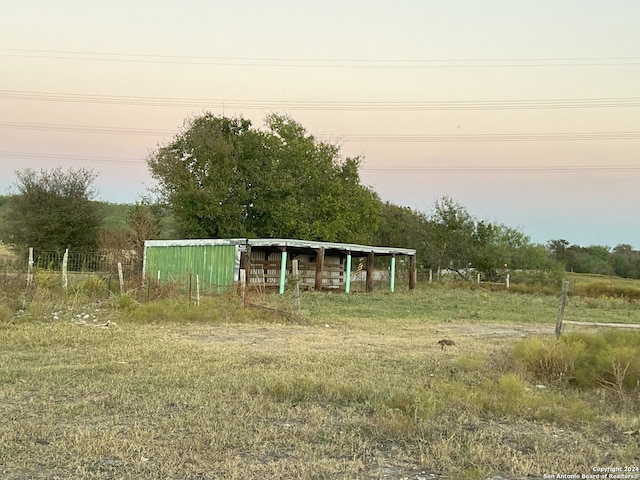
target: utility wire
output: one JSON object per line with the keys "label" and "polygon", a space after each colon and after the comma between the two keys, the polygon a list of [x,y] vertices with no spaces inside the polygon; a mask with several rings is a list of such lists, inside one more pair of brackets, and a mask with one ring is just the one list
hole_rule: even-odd
{"label": "utility wire", "polygon": [[385,59],[289,58],[171,55],[106,52],[96,52],[60,50],[14,49],[1,48],[0,56],[24,58],[88,61],[146,63],[226,66],[296,68],[498,68],[551,67],[620,66],[640,65],[640,57],[580,57],[540,58],[494,58],[472,59]]}
{"label": "utility wire", "polygon": [[[370,172],[399,173],[431,173],[435,174],[452,173],[489,173],[493,174],[506,173],[544,173],[615,172],[622,173],[640,171],[640,164],[634,165],[583,165],[503,166],[488,165],[482,166],[457,167],[453,166],[439,167],[417,166],[362,166],[360,170]],[[49,160],[65,160],[71,162],[82,163],[89,166],[100,164],[135,165],[141,166],[147,163],[143,160],[133,158],[111,157],[102,157],[86,155],[68,154],[45,154],[33,152],[22,152],[0,151],[0,158],[23,158]]]}
{"label": "utility wire", "polygon": [[0,99],[14,100],[123,105],[132,105],[158,107],[170,107],[223,109],[236,108],[240,109],[275,110],[370,111],[441,111],[557,109],[608,108],[627,108],[640,106],[640,97],[555,99],[480,100],[458,101],[389,101],[385,102],[371,101],[283,101],[237,100],[144,96],[129,96],[82,94],[30,91],[0,90]]}
{"label": "utility wire", "polygon": [[[353,133],[331,134],[319,134],[314,136],[325,138],[343,140],[356,143],[367,143],[371,142],[384,143],[394,142],[403,143],[466,143],[489,142],[529,142],[552,141],[582,141],[605,140],[635,140],[640,139],[640,131],[612,131],[608,132],[564,132],[530,133],[455,134],[363,134]],[[0,128],[37,131],[67,132],[71,133],[146,136],[172,136],[176,134],[176,130],[75,125],[16,122],[0,122]]]}

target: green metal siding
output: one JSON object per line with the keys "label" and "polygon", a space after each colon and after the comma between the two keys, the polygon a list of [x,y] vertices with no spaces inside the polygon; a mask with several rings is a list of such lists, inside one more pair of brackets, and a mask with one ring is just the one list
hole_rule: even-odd
{"label": "green metal siding", "polygon": [[195,284],[195,276],[199,275],[201,285],[204,289],[207,285],[218,290],[233,284],[236,271],[236,265],[239,258],[238,247],[234,245],[190,245],[186,246],[150,246],[146,248],[145,274],[151,278],[156,279],[160,271],[160,281],[183,281],[191,272],[193,281]]}

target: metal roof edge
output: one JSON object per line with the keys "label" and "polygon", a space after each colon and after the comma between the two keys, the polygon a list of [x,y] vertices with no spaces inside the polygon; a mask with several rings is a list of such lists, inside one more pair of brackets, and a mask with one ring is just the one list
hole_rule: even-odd
{"label": "metal roof edge", "polygon": [[270,246],[275,247],[312,248],[310,249],[322,248],[336,250],[340,250],[358,253],[369,253],[389,255],[395,254],[412,256],[416,253],[415,249],[379,246],[370,246],[357,244],[330,242],[274,238],[257,238],[251,239],[243,238],[217,239],[191,239],[169,240],[145,240],[145,247],[195,246],[218,245],[238,245],[242,247],[247,243],[256,247],[266,247]]}

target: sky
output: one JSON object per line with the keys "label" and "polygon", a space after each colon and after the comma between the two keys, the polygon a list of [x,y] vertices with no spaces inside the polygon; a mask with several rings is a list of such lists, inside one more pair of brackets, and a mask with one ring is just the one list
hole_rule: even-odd
{"label": "sky", "polygon": [[559,238],[581,246],[630,244],[640,249],[640,2],[633,0],[494,0],[298,1],[112,0],[108,2],[27,0],[2,3],[0,18],[0,195],[14,192],[16,170],[90,167],[97,175],[98,200],[132,204],[154,186],[144,160],[178,133],[186,120],[207,111],[250,119],[258,127],[271,112],[289,115],[319,139],[339,143],[344,157],[362,157],[361,182],[373,188],[383,200],[430,214],[437,199],[450,196],[476,218],[518,228],[538,244]]}

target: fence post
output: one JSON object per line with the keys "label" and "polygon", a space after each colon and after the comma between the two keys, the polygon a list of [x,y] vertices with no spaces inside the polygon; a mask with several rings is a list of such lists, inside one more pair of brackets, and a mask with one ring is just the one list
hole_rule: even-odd
{"label": "fence post", "polygon": [[27,284],[28,288],[33,282],[33,267],[34,263],[33,254],[33,247],[29,247],[28,267],[27,280]]}
{"label": "fence post", "polygon": [[240,284],[240,290],[241,306],[244,307],[246,306],[246,270],[244,269],[240,269],[240,278],[239,276]]}
{"label": "fence post", "polygon": [[510,287],[510,274],[507,274],[506,277],[506,288],[509,289]]}
{"label": "fence post", "polygon": [[562,335],[562,322],[567,300],[569,285],[569,281],[563,281],[562,286],[557,314],[555,333],[557,339]]}
{"label": "fence post", "polygon": [[63,256],[62,269],[62,285],[66,293],[68,286],[68,277],[67,273],[68,261],[68,249],[67,247]]}
{"label": "fence post", "polygon": [[199,274],[196,274],[196,306],[199,306],[200,304],[200,287]]}
{"label": "fence post", "polygon": [[121,262],[118,262],[117,265],[119,281],[120,289],[120,293],[123,294],[124,292],[124,286],[123,271]]}
{"label": "fence post", "polygon": [[191,306],[192,294],[192,273],[190,270],[189,275],[188,294],[188,304],[189,308]]}

